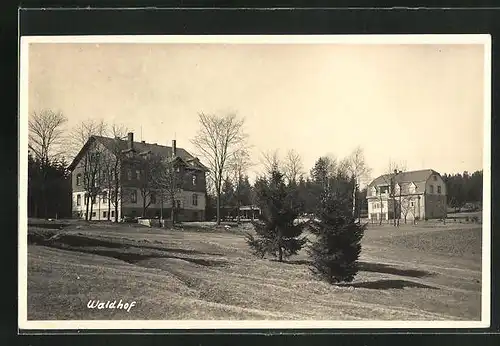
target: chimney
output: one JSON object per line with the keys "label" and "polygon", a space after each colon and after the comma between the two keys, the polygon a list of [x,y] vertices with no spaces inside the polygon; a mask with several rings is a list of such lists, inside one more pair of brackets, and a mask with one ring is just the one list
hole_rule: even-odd
{"label": "chimney", "polygon": [[172,140],[172,157],[176,157],[176,140]]}
{"label": "chimney", "polygon": [[140,142],[143,144],[145,144],[145,141],[143,140]]}
{"label": "chimney", "polygon": [[394,174],[398,174],[398,170],[396,169],[394,169]]}
{"label": "chimney", "polygon": [[134,136],[133,132],[129,132],[128,135],[128,149],[133,149]]}

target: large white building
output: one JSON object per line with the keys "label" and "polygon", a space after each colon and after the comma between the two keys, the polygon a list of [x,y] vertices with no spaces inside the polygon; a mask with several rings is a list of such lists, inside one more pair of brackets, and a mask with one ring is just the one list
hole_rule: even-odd
{"label": "large white building", "polygon": [[[134,142],[133,133],[129,133],[127,140],[97,136],[92,136],[82,148],[69,167],[72,172],[72,209],[74,217],[84,218],[87,211],[87,196],[90,190],[88,178],[90,169],[96,170],[100,186],[99,192],[92,202],[91,220],[119,220],[123,217],[137,217],[141,216],[154,217],[162,216],[168,219],[172,209],[171,198],[166,197],[153,189],[145,189],[148,183],[148,177],[142,168],[141,163],[149,155],[157,155],[171,161],[175,168],[175,178],[177,190],[175,194],[175,215],[182,221],[203,221],[205,217],[206,195],[206,174],[208,170],[200,161],[185,150],[176,146],[176,140],[172,141],[172,146],[165,146],[140,142]],[[95,154],[106,155],[117,167],[118,184],[114,184],[115,174],[108,174],[109,166],[92,167],[90,157]],[[119,197],[116,209],[113,194],[117,189]],[[113,189],[107,186],[118,186]],[[115,217],[115,208],[117,213]]]}
{"label": "large white building", "polygon": [[396,219],[411,220],[441,218],[446,217],[447,213],[447,195],[446,186],[440,174],[432,169],[412,171],[403,172],[398,171],[380,176],[373,180],[367,187],[368,217],[371,221],[375,221]]}

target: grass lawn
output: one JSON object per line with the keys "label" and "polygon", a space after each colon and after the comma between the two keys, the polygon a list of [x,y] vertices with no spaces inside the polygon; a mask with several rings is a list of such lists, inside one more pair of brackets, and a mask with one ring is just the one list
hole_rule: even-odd
{"label": "grass lawn", "polygon": [[[214,230],[210,228],[187,227],[183,230],[167,230],[128,225],[73,223],[58,229],[49,229],[43,224],[29,226],[28,267],[28,320],[84,319],[144,319],[167,320],[183,319],[334,320],[480,320],[481,284],[481,226],[472,224],[432,225],[403,225],[398,229],[388,225],[369,227],[365,234],[361,259],[361,269],[354,282],[349,284],[329,285],[314,278],[309,269],[306,254],[302,253],[285,263],[253,257],[246,245],[242,230],[234,227],[229,230]],[[90,299],[134,301],[138,304],[128,312],[116,309],[88,309],[87,304]]]}

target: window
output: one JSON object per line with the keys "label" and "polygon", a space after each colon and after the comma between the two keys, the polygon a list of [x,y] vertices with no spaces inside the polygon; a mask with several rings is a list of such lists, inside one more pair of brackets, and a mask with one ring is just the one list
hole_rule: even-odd
{"label": "window", "polygon": [[380,194],[384,194],[388,193],[389,187],[390,186],[383,186],[381,187],[380,188]]}
{"label": "window", "polygon": [[95,217],[96,216],[96,212],[94,212],[96,211],[92,212],[92,217]]}
{"label": "window", "polygon": [[76,185],[79,186],[81,185],[81,178],[82,176],[79,172],[76,176]]}
{"label": "window", "polygon": [[195,207],[196,206],[198,205],[198,201],[197,194],[193,194],[192,197],[192,203]]}
{"label": "window", "polygon": [[434,181],[437,181],[437,176],[434,175],[433,178]]}
{"label": "window", "polygon": [[179,209],[181,208],[181,202],[182,201],[178,200],[176,202],[176,208]]}
{"label": "window", "polygon": [[127,178],[128,180],[132,180],[132,171],[133,170],[129,169],[127,171]]}
{"label": "window", "polygon": [[412,207],[414,207],[414,203],[412,200],[410,203],[411,208]]}
{"label": "window", "polygon": [[76,203],[78,207],[79,206],[81,205],[81,195],[79,194],[77,194],[77,199]]}
{"label": "window", "polygon": [[385,206],[385,204],[383,201],[381,204],[381,205],[382,210]]}
{"label": "window", "polygon": [[84,199],[84,205],[87,205],[88,194],[86,193],[85,192]]}
{"label": "window", "polygon": [[150,195],[150,200],[151,204],[155,204],[157,203],[156,198],[156,196],[154,192],[153,191]]}
{"label": "window", "polygon": [[180,172],[180,168],[178,165],[176,168],[176,172]]}
{"label": "window", "polygon": [[105,211],[103,211],[103,218],[107,218],[107,212]]}
{"label": "window", "polygon": [[430,192],[431,194],[434,193],[434,186],[432,185],[430,185]]}
{"label": "window", "polygon": [[440,194],[441,194],[441,186],[437,186],[437,193]]}
{"label": "window", "polygon": [[408,191],[409,189],[409,193],[415,193],[415,186],[412,182],[409,186]]}
{"label": "window", "polygon": [[132,190],[131,193],[131,203],[137,203],[137,192],[136,190]]}
{"label": "window", "polygon": [[140,170],[136,170],[136,178],[137,180],[141,180],[141,171]]}
{"label": "window", "polygon": [[197,176],[195,175],[193,175],[192,178],[192,182],[193,186],[196,185]]}
{"label": "window", "polygon": [[104,191],[102,195],[103,203],[103,204],[107,204],[108,192],[106,191]]}
{"label": "window", "polygon": [[97,197],[93,197],[92,200],[93,204],[96,205],[97,203]]}
{"label": "window", "polygon": [[114,217],[115,212],[113,211],[111,211],[111,217]]}

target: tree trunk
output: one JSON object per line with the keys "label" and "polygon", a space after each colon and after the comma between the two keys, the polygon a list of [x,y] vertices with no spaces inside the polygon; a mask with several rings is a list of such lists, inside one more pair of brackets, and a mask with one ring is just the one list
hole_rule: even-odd
{"label": "tree trunk", "polygon": [[172,227],[175,223],[175,196],[172,192],[171,197],[171,214],[170,216]]}
{"label": "tree trunk", "polygon": [[91,205],[90,206],[90,211],[89,220],[92,220],[93,206],[93,204],[94,202],[92,197],[90,200]]}
{"label": "tree trunk", "polygon": [[220,215],[220,199],[221,195],[220,191],[217,191],[217,195],[216,210],[216,217],[217,225],[219,225],[221,224]]}
{"label": "tree trunk", "polygon": [[163,193],[161,193],[160,198],[161,198],[160,213],[160,227],[163,227],[163,206],[164,208],[163,199]]}
{"label": "tree trunk", "polygon": [[115,221],[117,224],[119,220],[118,209],[118,204],[121,200],[119,197],[119,193],[120,193],[118,184],[118,180],[116,178],[115,186],[114,197],[113,195],[114,203],[115,217]]}
{"label": "tree trunk", "polygon": [[240,209],[240,202],[238,202],[237,205],[237,224],[240,224],[241,220]]}
{"label": "tree trunk", "polygon": [[278,228],[278,248],[279,258],[279,262],[282,262],[283,260],[283,253],[282,242],[282,238],[281,229]]}
{"label": "tree trunk", "polygon": [[111,188],[110,188],[107,193],[108,194],[107,197],[108,207],[107,216],[107,220],[110,221],[111,219],[111,197],[109,191],[111,191]]}
{"label": "tree trunk", "polygon": [[85,220],[88,221],[89,219],[89,202],[90,204],[89,197],[91,197],[87,194],[86,193],[85,200],[86,209],[85,216]]}

